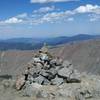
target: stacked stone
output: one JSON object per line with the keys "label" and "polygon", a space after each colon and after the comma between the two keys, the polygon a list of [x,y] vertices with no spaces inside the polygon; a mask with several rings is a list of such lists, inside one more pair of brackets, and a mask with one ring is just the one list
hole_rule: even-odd
{"label": "stacked stone", "polygon": [[[66,82],[66,83],[79,82],[80,82],[80,74],[77,72],[78,71],[73,69],[73,65],[70,62],[66,61],[61,61],[63,60],[58,57],[54,58],[48,53],[48,49],[45,47],[43,47],[39,52],[38,54],[34,56],[30,62],[28,64],[27,69],[26,69],[24,74],[24,78],[22,78],[26,81],[23,81],[24,86],[26,82],[27,84],[27,80],[30,84],[33,83],[37,83],[41,85],[60,85]],[[19,84],[18,82],[17,86]]]}

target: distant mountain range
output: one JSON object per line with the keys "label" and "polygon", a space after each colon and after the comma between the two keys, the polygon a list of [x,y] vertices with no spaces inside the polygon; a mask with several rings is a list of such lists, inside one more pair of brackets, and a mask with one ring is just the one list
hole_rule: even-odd
{"label": "distant mountain range", "polygon": [[92,39],[100,38],[100,35],[92,35],[81,34],[73,36],[69,37],[65,36],[50,38],[15,38],[4,40],[0,40],[0,50],[9,50],[13,49],[22,50],[31,50],[38,49],[45,43],[46,43],[51,46],[54,46],[67,43],[71,42],[71,43],[75,41],[81,41],[85,40]]}

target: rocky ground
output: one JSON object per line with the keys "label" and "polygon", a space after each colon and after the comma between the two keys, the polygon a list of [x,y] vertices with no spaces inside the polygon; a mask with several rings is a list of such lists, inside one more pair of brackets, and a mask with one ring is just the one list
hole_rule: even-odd
{"label": "rocky ground", "polygon": [[[10,65],[8,69],[7,67],[5,72],[4,68],[1,73],[0,78],[0,100],[100,100],[100,78],[99,74],[95,75],[92,73],[94,68],[94,72],[98,73],[99,71],[99,59],[100,55],[99,49],[98,49],[100,45],[99,44],[100,42],[96,41],[96,45],[94,46],[92,42],[92,44],[85,42],[83,44],[85,45],[80,45],[83,43],[80,43],[76,46],[72,44],[70,46],[68,43],[67,47],[72,49],[66,49],[63,45],[61,51],[57,49],[59,48],[55,48],[55,52],[51,50],[53,57],[47,57],[48,61],[45,62],[41,57],[40,55],[45,56],[43,55],[47,56],[44,51],[38,56],[37,54],[33,56],[32,54],[33,52],[32,50],[31,53],[26,52],[25,54],[21,53],[20,54],[20,58],[17,54],[18,52],[17,53],[13,53],[13,60],[10,59],[12,63]],[[1,59],[0,61],[6,62],[4,63],[0,63],[1,65],[0,64],[1,69],[4,67],[4,64],[7,64],[6,59],[7,59],[11,56],[8,50],[8,53],[2,52],[1,54],[1,58],[7,58],[5,59]],[[72,64],[75,60],[76,55],[77,55],[76,62],[80,60],[79,65],[83,62],[82,67],[84,65],[85,68],[84,72],[75,69],[79,69],[79,66],[76,65],[78,64]],[[15,61],[17,66],[15,69],[15,67],[10,69],[10,67],[14,62],[15,65]],[[4,73],[8,72],[10,71],[9,76],[8,74],[2,75],[2,72]],[[21,61],[22,67],[19,65],[19,60]],[[90,68],[90,64],[91,65],[96,65],[96,69],[95,66]],[[15,71],[18,76],[17,78],[15,75]],[[57,50],[59,51],[58,55],[56,54]],[[87,63],[87,67],[86,69],[85,61]],[[56,57],[54,56],[60,56],[62,58]],[[22,58],[26,57],[27,56],[26,60]],[[14,56],[17,59],[15,60],[14,61]],[[91,73],[89,73],[88,74],[89,69]],[[89,61],[90,62],[88,64],[87,61]],[[68,58],[66,61],[66,57]],[[72,62],[68,62],[72,60]],[[87,72],[85,71],[87,68]],[[22,52],[23,51],[18,51],[20,52]],[[24,77],[28,76],[27,77],[27,78]],[[66,55],[67,52],[67,57]],[[30,58],[29,56],[30,53]],[[85,58],[87,57],[88,59]],[[21,75],[18,74],[20,73]]]}
{"label": "rocky ground", "polygon": [[[73,64],[66,60],[62,60],[62,59],[58,57],[56,58],[51,57],[47,52],[47,50],[45,53],[43,49],[40,53],[35,55],[28,63],[26,69],[23,69],[23,70],[22,74],[17,76],[17,77],[7,75],[0,77],[0,100],[100,100],[100,76],[98,75],[96,75],[88,74],[84,72],[80,73],[79,71],[74,68]],[[46,62],[45,60],[46,58]]]}
{"label": "rocky ground", "polygon": [[[65,83],[59,86],[53,85],[40,85],[35,83],[31,85],[30,86],[28,90],[27,91],[23,90],[19,91],[16,90],[14,85],[15,83],[15,81],[13,80],[4,80],[0,81],[0,100],[100,100],[100,78],[99,76],[91,75],[86,75],[86,73],[83,73],[82,77],[81,78],[81,83]],[[27,93],[31,95],[32,96],[27,95]]]}

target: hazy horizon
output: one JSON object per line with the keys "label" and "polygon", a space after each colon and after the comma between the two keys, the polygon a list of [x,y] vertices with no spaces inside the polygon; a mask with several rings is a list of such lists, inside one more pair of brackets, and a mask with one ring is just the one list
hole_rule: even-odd
{"label": "hazy horizon", "polygon": [[20,38],[25,39],[23,38],[27,39],[30,38],[28,39],[33,39],[31,38],[36,39],[45,39],[52,38],[50,39],[54,38],[65,37],[71,37],[79,35],[84,35],[97,36],[95,35],[100,36],[100,34],[75,34],[73,35],[67,35],[63,36],[65,35],[54,36],[50,37],[51,36],[45,37],[23,37],[25,36],[21,37],[14,37],[2,38],[0,36],[0,40],[4,40],[15,39],[22,39]]}

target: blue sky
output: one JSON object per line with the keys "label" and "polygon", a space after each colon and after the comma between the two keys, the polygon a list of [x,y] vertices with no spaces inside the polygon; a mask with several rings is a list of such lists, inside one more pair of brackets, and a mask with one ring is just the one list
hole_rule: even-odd
{"label": "blue sky", "polygon": [[0,3],[0,38],[3,39],[9,38],[26,37],[49,37],[66,36],[70,36],[78,34],[100,34],[100,1],[98,0],[1,0]]}

